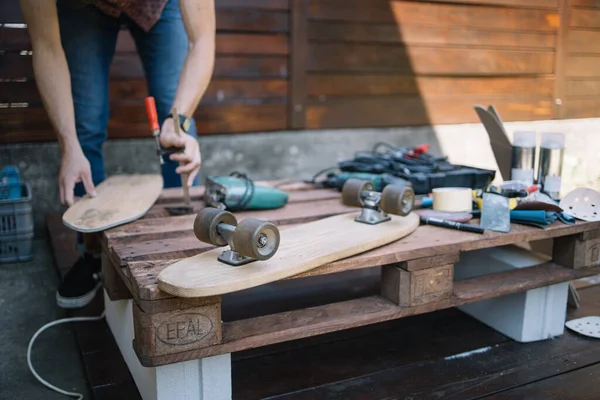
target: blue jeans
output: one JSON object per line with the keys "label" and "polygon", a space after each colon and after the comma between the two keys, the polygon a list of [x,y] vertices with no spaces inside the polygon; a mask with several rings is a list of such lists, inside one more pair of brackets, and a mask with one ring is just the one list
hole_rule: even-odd
{"label": "blue jeans", "polygon": [[[107,127],[110,115],[109,104],[109,70],[115,51],[117,36],[122,26],[126,26],[131,33],[144,68],[149,95],[154,96],[160,125],[169,114],[178,84],[179,77],[186,55],[188,44],[187,34],[184,27],[177,0],[169,0],[159,20],[148,33],[144,31],[125,15],[115,18],[107,15],[91,5],[72,7],[68,4],[69,0],[58,0],[57,5],[61,39],[70,72],[77,134],[84,153],[90,163],[93,181],[96,186],[106,178],[103,151],[103,145],[107,137]],[[162,170],[165,187],[181,187],[181,177],[175,171],[178,163],[171,161],[165,155]],[[81,196],[86,192],[80,182],[75,189],[75,196]],[[195,123],[193,120],[189,132],[192,136],[197,137]],[[151,158],[148,162],[153,162],[157,158]],[[151,137],[150,128],[147,137]]]}

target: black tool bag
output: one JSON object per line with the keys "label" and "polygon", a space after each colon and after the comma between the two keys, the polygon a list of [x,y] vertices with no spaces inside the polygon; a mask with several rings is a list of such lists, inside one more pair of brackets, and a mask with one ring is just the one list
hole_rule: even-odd
{"label": "black tool bag", "polygon": [[[339,162],[337,168],[343,172],[354,172],[378,174],[389,174],[409,181],[412,185],[415,194],[430,194],[433,188],[446,187],[468,187],[474,189],[481,189],[486,187],[494,180],[495,171],[460,165],[451,164],[446,157],[435,157],[427,153],[427,145],[415,147],[398,148],[386,143],[377,143],[371,152],[358,152],[353,159]],[[379,150],[384,147],[384,151]]]}

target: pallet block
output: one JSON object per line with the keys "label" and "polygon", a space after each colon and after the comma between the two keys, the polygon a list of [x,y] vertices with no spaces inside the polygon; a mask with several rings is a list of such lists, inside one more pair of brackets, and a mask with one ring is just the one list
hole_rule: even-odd
{"label": "pallet block", "polygon": [[[542,340],[562,335],[564,330],[569,282],[559,283],[522,292],[460,306],[459,309],[503,334],[519,342],[530,342]],[[455,265],[455,281],[490,274],[534,266],[549,261],[549,257],[515,246],[506,246],[468,252],[461,254],[461,259]]]}
{"label": "pallet block", "polygon": [[232,396],[231,375],[231,354],[224,354],[155,367],[144,367],[140,362],[132,346],[134,334],[133,308],[136,307],[132,299],[112,301],[105,290],[104,299],[107,323],[114,337],[143,400],[191,399],[204,400],[230,400]]}

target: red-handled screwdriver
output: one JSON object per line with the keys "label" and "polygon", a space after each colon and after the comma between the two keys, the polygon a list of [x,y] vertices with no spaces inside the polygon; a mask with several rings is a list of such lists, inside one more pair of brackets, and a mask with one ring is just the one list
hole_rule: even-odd
{"label": "red-handled screwdriver", "polygon": [[164,161],[161,155],[161,148],[159,139],[160,129],[156,107],[154,97],[148,96],[145,100],[145,104],[148,118],[150,123],[150,127],[156,143],[157,154],[160,160],[160,164],[164,164]]}

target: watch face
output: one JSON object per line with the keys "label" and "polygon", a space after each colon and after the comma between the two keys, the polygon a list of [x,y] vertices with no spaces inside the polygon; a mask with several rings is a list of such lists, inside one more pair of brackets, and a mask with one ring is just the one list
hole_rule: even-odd
{"label": "watch face", "polygon": [[183,116],[180,117],[181,124],[181,128],[187,133],[190,127],[191,123],[190,119],[187,118]]}

